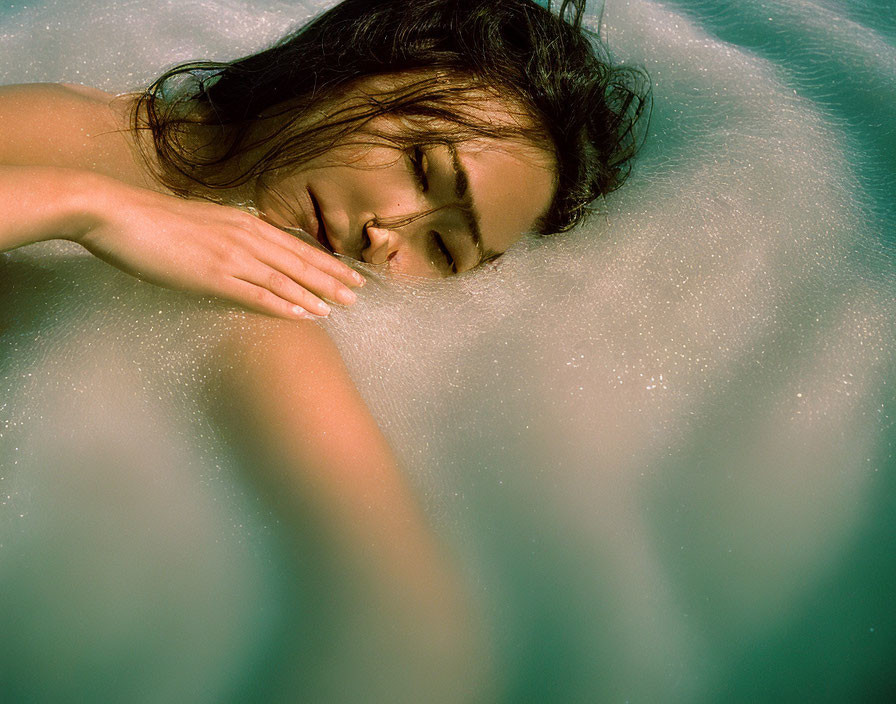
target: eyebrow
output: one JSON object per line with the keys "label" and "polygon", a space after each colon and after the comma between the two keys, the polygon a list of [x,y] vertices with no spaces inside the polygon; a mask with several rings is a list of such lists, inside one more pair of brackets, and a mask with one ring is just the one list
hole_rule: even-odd
{"label": "eyebrow", "polygon": [[456,146],[450,142],[447,146],[450,155],[454,174],[454,189],[456,197],[461,201],[460,209],[465,218],[471,238],[479,254],[479,260],[476,265],[500,255],[500,253],[483,248],[479,214],[475,207],[469,187],[469,177],[467,172],[460,160]]}

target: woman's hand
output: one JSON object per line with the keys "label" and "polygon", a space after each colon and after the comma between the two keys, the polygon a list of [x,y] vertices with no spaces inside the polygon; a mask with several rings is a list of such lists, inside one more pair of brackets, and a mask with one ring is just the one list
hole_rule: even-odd
{"label": "woman's hand", "polygon": [[187,200],[103,178],[101,187],[95,190],[90,207],[90,225],[71,238],[95,255],[129,274],[158,285],[224,298],[257,311],[291,319],[328,315],[330,308],[321,298],[344,304],[353,303],[356,297],[349,287],[363,285],[364,278],[328,253],[314,247],[246,212],[209,202]]}

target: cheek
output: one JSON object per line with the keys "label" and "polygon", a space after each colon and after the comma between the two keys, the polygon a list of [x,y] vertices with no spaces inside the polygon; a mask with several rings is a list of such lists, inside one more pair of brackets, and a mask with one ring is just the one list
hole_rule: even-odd
{"label": "cheek", "polygon": [[387,265],[390,272],[428,278],[441,278],[442,274],[437,271],[425,253],[420,247],[415,246],[404,240],[401,246]]}

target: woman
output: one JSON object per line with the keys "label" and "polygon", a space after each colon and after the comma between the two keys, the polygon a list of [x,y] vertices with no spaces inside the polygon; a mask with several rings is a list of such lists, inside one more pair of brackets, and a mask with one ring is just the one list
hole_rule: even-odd
{"label": "woman", "polygon": [[610,68],[580,27],[584,3],[578,3],[569,23],[524,0],[493,7],[483,2],[431,0],[411,4],[346,1],[264,52],[227,64],[199,62],[170,69],[142,95],[111,96],[81,86],[15,86],[3,88],[3,164],[18,167],[2,186],[11,202],[26,204],[30,194],[40,192],[41,208],[26,207],[4,224],[0,240],[3,250],[48,237],[68,237],[115,265],[157,283],[221,296],[265,312],[293,318],[329,310],[315,294],[348,304],[362,278],[323,253],[229,207],[213,207],[193,201],[202,199],[240,205],[278,227],[303,227],[334,252],[415,275],[444,275],[466,270],[502,252],[525,231],[557,232],[581,220],[590,201],[622,184],[635,149],[633,127],[645,104],[637,72]]}
{"label": "woman", "polygon": [[[336,573],[367,586],[356,626],[390,635],[394,659],[410,658],[418,665],[406,699],[421,686],[448,699],[480,698],[485,665],[481,643],[472,643],[468,609],[387,446],[322,328],[289,320],[329,314],[329,301],[350,305],[363,278],[344,262],[348,259],[414,276],[444,276],[465,272],[502,253],[524,233],[568,230],[585,216],[589,202],[621,185],[636,147],[635,125],[647,102],[638,73],[610,67],[598,44],[580,28],[584,3],[563,2],[558,16],[528,0],[425,0],[418,2],[347,0],[263,52],[226,64],[199,62],[171,69],[140,95],[111,96],[89,88],[64,85],[13,86],[0,89],[0,196],[9,205],[0,229],[0,250],[60,236],[75,241],[112,264],[153,283],[221,297],[285,320],[258,317],[223,344],[235,371],[221,377],[221,395],[232,402],[234,424],[257,440],[274,498],[315,515],[333,547]],[[373,672],[387,645],[373,637],[364,664]],[[304,229],[316,245],[283,231]],[[378,626],[364,620],[376,612]]]}

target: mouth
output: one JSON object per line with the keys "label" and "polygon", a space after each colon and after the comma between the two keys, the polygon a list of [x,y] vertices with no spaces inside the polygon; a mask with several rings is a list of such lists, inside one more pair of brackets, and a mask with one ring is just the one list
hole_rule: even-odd
{"label": "mouth", "polygon": [[317,223],[316,233],[314,233],[317,240],[325,249],[331,253],[336,252],[330,241],[327,235],[326,228],[322,215],[319,204],[313,193],[309,189],[308,193]]}

